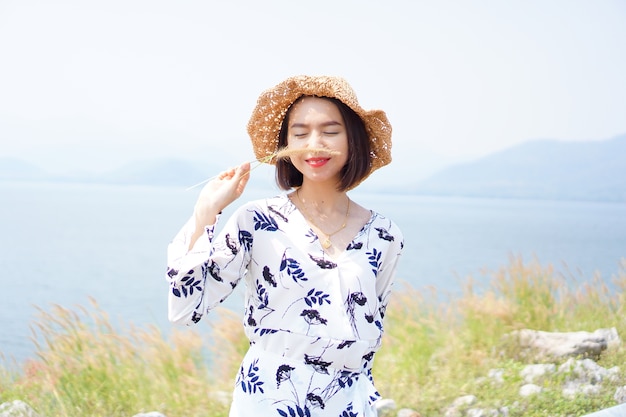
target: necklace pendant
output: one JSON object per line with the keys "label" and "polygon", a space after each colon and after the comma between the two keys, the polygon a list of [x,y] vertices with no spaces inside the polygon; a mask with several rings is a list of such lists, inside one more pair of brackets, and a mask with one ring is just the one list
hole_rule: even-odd
{"label": "necklace pendant", "polygon": [[332,245],[332,243],[329,238],[327,238],[321,241],[321,246],[322,244],[323,249],[327,249],[331,247]]}

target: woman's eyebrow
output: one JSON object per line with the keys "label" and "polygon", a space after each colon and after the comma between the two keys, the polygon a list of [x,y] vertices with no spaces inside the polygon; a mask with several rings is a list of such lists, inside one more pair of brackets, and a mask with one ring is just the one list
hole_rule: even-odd
{"label": "woman's eyebrow", "polygon": [[[332,121],[325,122],[321,124],[322,127],[335,126],[339,126],[343,125],[339,122],[334,120]],[[309,125],[305,123],[294,123],[289,126],[292,128],[304,128],[309,127]]]}

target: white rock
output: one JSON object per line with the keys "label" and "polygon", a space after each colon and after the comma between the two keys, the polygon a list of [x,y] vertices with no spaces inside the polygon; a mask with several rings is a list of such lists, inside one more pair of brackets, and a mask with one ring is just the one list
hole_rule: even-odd
{"label": "white rock", "polygon": [[615,366],[608,369],[607,370],[607,380],[614,383],[619,381],[621,379],[620,374],[620,368],[619,366]]}
{"label": "white rock", "polygon": [[602,388],[598,385],[589,384],[586,384],[582,385],[580,390],[583,395],[588,396],[592,396],[599,395],[600,393],[600,388]]}
{"label": "white rock", "polygon": [[568,374],[568,381],[574,381],[584,383],[598,384],[607,378],[610,379],[614,378],[616,370],[613,369],[609,370],[600,366],[594,361],[590,359],[576,360],[570,358],[560,366],[558,372]]}
{"label": "white rock", "polygon": [[0,404],[0,417],[39,417],[39,414],[34,411],[29,405],[22,401],[18,400],[15,400],[11,402],[7,402]]}
{"label": "white rock", "polygon": [[503,408],[497,409],[490,408],[488,409],[470,409],[466,411],[465,417],[505,417],[509,416],[509,412],[508,408],[504,407]]}
{"label": "white rock", "polygon": [[626,402],[626,386],[622,386],[617,388],[615,393],[614,396],[615,401],[620,404],[625,404]]}
{"label": "white rock", "polygon": [[539,378],[545,375],[554,373],[556,370],[556,364],[532,364],[525,367],[520,371],[520,375],[526,383],[533,383]]}
{"label": "white rock", "polygon": [[562,389],[562,396],[567,399],[571,400],[575,399],[579,392],[577,388],[575,387],[566,387]]}
{"label": "white rock", "polygon": [[374,403],[374,405],[376,409],[379,414],[387,412],[396,409],[396,404],[394,400],[392,399],[385,398],[381,398]]}
{"label": "white rock", "polygon": [[503,379],[504,371],[505,370],[499,369],[490,369],[488,373],[488,377],[494,382],[498,384],[500,384],[504,383],[504,377]]}
{"label": "white rock", "polygon": [[456,408],[475,404],[477,400],[476,396],[472,395],[464,395],[466,396],[457,397],[459,398],[455,399],[452,406]]}
{"label": "white rock", "polygon": [[397,416],[395,417],[421,417],[421,415],[416,411],[411,409],[405,408],[398,410]]}
{"label": "white rock", "polygon": [[526,329],[513,332],[510,335],[522,350],[522,355],[526,357],[545,358],[559,358],[583,356],[597,357],[610,346],[617,346],[622,343],[615,328],[609,329],[599,329],[593,332],[580,331],[576,332],[549,332]]}
{"label": "white rock", "polygon": [[462,413],[458,409],[454,407],[451,407],[447,409],[444,414],[444,417],[462,417]]}
{"label": "white rock", "polygon": [[520,386],[519,395],[523,397],[526,397],[540,393],[543,389],[539,386],[534,384],[526,384],[521,387]]}

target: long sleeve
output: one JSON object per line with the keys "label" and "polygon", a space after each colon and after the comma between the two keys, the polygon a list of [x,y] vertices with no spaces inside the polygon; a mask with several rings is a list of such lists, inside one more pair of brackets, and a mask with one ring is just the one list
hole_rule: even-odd
{"label": "long sleeve", "polygon": [[195,228],[194,217],[190,218],[168,246],[167,279],[170,285],[168,297],[168,317],[171,322],[188,325],[199,321],[202,316],[219,304],[230,295],[245,273],[249,256],[249,249],[251,245],[251,236],[241,236],[236,212],[228,221],[223,230],[218,236],[214,236],[215,225],[207,226],[204,234],[200,236],[192,248],[188,250],[190,239]]}
{"label": "long sleeve", "polygon": [[380,238],[390,243],[382,257],[377,274],[376,281],[376,290],[379,302],[379,309],[382,317],[384,317],[385,312],[390,296],[392,287],[395,280],[395,275],[398,263],[402,253],[404,245],[404,241],[403,236],[400,230],[394,223],[390,222],[389,228],[385,229],[381,228],[377,229]]}

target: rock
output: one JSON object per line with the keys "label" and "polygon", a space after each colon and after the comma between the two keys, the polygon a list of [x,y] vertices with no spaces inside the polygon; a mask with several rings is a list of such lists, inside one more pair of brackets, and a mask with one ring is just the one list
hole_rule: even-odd
{"label": "rock", "polygon": [[565,380],[562,389],[562,395],[566,398],[572,399],[579,395],[591,396],[600,394],[601,386],[604,381],[616,381],[619,377],[619,368],[615,367],[608,369],[602,367],[595,362],[589,359],[577,360],[570,358],[558,368],[557,374],[565,374]]}
{"label": "rock", "polygon": [[381,398],[374,403],[374,405],[376,409],[378,414],[383,414],[396,409],[396,404],[394,400],[385,398]]}
{"label": "rock", "polygon": [[447,409],[444,414],[444,417],[461,417],[463,416],[461,412],[461,411],[454,407],[451,407]]}
{"label": "rock", "polygon": [[15,400],[11,402],[7,402],[0,404],[0,417],[40,417],[40,415],[33,410],[29,405],[22,401],[18,400]]}
{"label": "rock", "polygon": [[540,393],[543,389],[539,386],[534,384],[526,384],[521,387],[520,386],[519,395],[523,397],[526,397]]}
{"label": "rock", "polygon": [[615,401],[619,404],[626,404],[626,386],[622,386],[617,388],[615,393],[614,396]]}
{"label": "rock", "polygon": [[500,385],[504,383],[504,379],[503,374],[504,376],[504,370],[502,369],[490,369],[488,373],[488,378],[493,382],[496,384]]}
{"label": "rock", "polygon": [[503,406],[505,407],[500,407],[498,410],[500,416],[507,417],[510,415],[509,412],[509,407],[507,406]]}
{"label": "rock", "polygon": [[601,385],[596,385],[581,383],[583,384],[579,384],[567,385],[563,388],[562,393],[563,397],[570,399],[574,399],[577,395],[592,396],[599,395],[601,390]]}
{"label": "rock", "polygon": [[467,395],[459,397],[453,401],[452,407],[458,408],[459,407],[467,406],[475,404],[477,401],[477,397],[473,395]]}
{"label": "rock", "polygon": [[460,410],[464,408],[474,404],[477,402],[477,397],[473,395],[465,395],[455,399],[450,407],[446,409],[445,414],[444,412],[444,417],[459,417],[464,414]]}
{"label": "rock", "polygon": [[509,415],[508,408],[505,408],[499,409],[470,409],[465,413],[465,417],[508,417]]}
{"label": "rock", "polygon": [[520,372],[520,376],[524,379],[525,382],[529,384],[534,383],[538,379],[548,374],[553,374],[556,370],[556,365],[552,364],[531,364],[533,365],[528,365]]}
{"label": "rock", "polygon": [[405,408],[398,410],[396,417],[422,417],[421,414],[414,410],[406,408]]}
{"label": "rock", "polygon": [[517,331],[511,333],[508,338],[518,345],[520,349],[520,354],[523,358],[536,360],[545,359],[563,359],[569,357],[587,357],[596,358],[600,356],[601,352],[605,350],[610,346],[619,345],[621,341],[614,327],[609,329],[599,329],[593,332],[580,331],[576,332],[548,332],[528,329],[524,329]]}
{"label": "rock", "polygon": [[619,368],[615,367],[607,369],[599,365],[594,361],[589,359],[577,360],[570,358],[558,368],[558,373],[563,374],[568,374],[567,382],[575,381],[581,383],[598,384],[602,382],[606,379],[612,380],[618,377],[619,373]]}
{"label": "rock", "polygon": [[465,414],[465,416],[470,417],[486,417],[487,415],[485,410],[481,409],[469,409]]}

